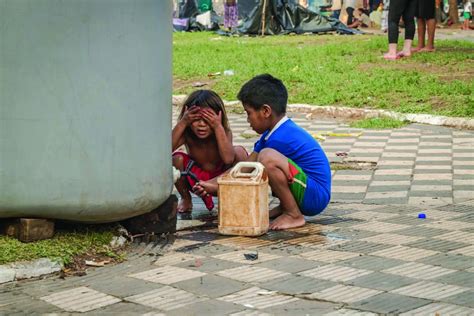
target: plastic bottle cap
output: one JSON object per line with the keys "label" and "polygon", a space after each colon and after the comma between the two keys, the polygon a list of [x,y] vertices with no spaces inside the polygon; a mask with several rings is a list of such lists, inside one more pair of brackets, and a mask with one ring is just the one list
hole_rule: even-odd
{"label": "plastic bottle cap", "polygon": [[418,218],[423,219],[427,218],[426,217],[426,214],[424,213],[419,213],[418,216]]}

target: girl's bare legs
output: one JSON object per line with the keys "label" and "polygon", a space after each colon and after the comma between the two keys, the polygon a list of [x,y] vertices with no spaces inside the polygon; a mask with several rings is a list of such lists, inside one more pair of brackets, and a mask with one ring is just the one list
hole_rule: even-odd
{"label": "girl's bare legs", "polygon": [[[176,183],[175,186],[181,197],[177,209],[178,213],[190,213],[193,207],[192,202],[192,198],[189,189],[188,183],[185,177],[181,177]],[[173,166],[181,171],[185,170],[182,156],[178,155],[173,156]]]}
{"label": "girl's bare legs", "polygon": [[[216,197],[218,189],[217,177],[206,181],[201,181],[193,187],[193,192],[197,195],[201,197],[210,194]],[[244,147],[240,146],[234,146],[235,156],[234,166],[238,162],[242,161],[246,161],[248,157],[248,154]]]}
{"label": "girl's bare legs", "polygon": [[270,229],[275,230],[280,230],[304,226],[305,220],[290,190],[288,182],[288,177],[290,173],[288,165],[288,158],[275,150],[268,148],[261,150],[258,156],[258,161],[263,164],[266,168],[273,194],[279,198],[281,214],[270,224]]}

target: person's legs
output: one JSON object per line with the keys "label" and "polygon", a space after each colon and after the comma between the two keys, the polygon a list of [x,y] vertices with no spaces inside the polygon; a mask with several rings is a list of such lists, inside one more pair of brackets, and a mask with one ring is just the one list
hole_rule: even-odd
{"label": "person's legs", "polygon": [[431,52],[435,51],[434,42],[436,26],[436,19],[432,18],[433,19],[429,19],[426,21],[428,38],[427,37],[427,42],[426,46],[421,50],[427,52]]}
{"label": "person's legs", "polygon": [[417,26],[418,42],[416,47],[412,49],[412,52],[416,52],[420,50],[425,47],[425,39],[426,25],[426,21],[422,18],[417,18]]}
{"label": "person's legs", "polygon": [[[191,212],[193,207],[192,202],[192,198],[189,190],[190,190],[188,183],[185,177],[181,177],[175,184],[177,190],[181,197],[177,209],[178,212],[183,213],[187,212]],[[172,161],[174,167],[183,172],[185,168],[185,159],[182,155],[178,154],[173,154]]]}
{"label": "person's legs", "polygon": [[289,187],[288,180],[289,182],[290,172],[288,162],[288,158],[281,154],[275,150],[269,148],[265,148],[258,154],[258,161],[265,166],[269,179],[269,181],[273,194],[279,198],[281,214],[270,224],[270,229],[275,230],[279,230],[303,226],[305,224],[305,220]]}
{"label": "person's legs", "polygon": [[415,0],[408,0],[407,4],[403,13],[403,18],[405,25],[405,39],[403,49],[401,55],[406,57],[411,56],[411,49],[415,31],[414,14],[415,16],[417,1]]}
{"label": "person's legs", "polygon": [[397,56],[397,46],[399,33],[399,29],[398,29],[400,18],[405,8],[407,0],[402,0],[398,1],[390,1],[388,17],[388,52],[384,56],[385,59],[396,59],[400,56]]}

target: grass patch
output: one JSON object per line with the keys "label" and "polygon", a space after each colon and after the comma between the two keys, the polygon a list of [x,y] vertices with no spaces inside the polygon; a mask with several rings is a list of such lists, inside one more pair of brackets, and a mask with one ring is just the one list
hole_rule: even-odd
{"label": "grass patch", "polygon": [[[406,113],[426,113],[453,116],[474,117],[474,72],[471,65],[474,59],[474,43],[466,41],[449,41],[437,40],[437,51],[433,54],[416,54],[409,58],[393,62],[385,61],[381,56],[387,48],[386,36],[363,35],[359,36],[315,35],[273,36],[263,37],[224,37],[206,32],[199,33],[173,33],[173,60],[174,94],[187,94],[196,89],[191,84],[197,81],[208,83],[204,88],[214,90],[226,100],[235,100],[237,92],[245,81],[260,73],[270,73],[283,80],[289,91],[289,103],[305,103],[317,105],[339,105],[362,108],[386,109]],[[234,76],[225,76],[221,73],[228,69],[234,70]],[[223,75],[207,77],[218,72]]]}
{"label": "grass patch", "polygon": [[110,247],[110,243],[114,235],[115,229],[109,225],[76,225],[75,229],[67,228],[57,229],[53,238],[29,243],[23,243],[14,238],[4,236],[0,236],[0,265],[12,262],[42,258],[47,258],[66,264],[70,264],[75,256],[86,254],[95,255],[101,255],[116,259],[121,259],[121,254]]}
{"label": "grass patch", "polygon": [[375,117],[377,118],[372,118],[364,119],[352,122],[350,126],[355,128],[376,129],[401,128],[409,123],[388,117]]}

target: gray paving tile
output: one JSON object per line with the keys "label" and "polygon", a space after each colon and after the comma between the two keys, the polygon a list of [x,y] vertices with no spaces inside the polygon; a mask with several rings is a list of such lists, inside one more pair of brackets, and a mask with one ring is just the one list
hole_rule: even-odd
{"label": "gray paving tile", "polygon": [[406,204],[408,200],[408,197],[403,197],[405,198],[380,198],[376,199],[372,198],[368,198],[364,199],[364,203],[375,204],[382,204],[380,205],[389,204]]}
{"label": "gray paving tile", "polygon": [[420,307],[431,303],[431,301],[419,298],[408,297],[406,296],[389,293],[383,293],[365,300],[350,304],[349,307],[384,314],[396,314],[400,313]]}
{"label": "gray paving tile", "polygon": [[381,220],[379,221],[390,223],[407,225],[414,226],[425,224],[433,221],[434,220],[426,219],[420,219],[414,216],[409,216],[401,215],[395,217]]}
{"label": "gray paving tile", "polygon": [[414,226],[409,228],[403,229],[396,232],[397,234],[413,236],[418,236],[425,237],[430,238],[428,237],[433,237],[448,233],[451,231],[447,230],[439,229],[435,228],[423,227]]}
{"label": "gray paving tile", "polygon": [[328,248],[329,250],[346,251],[357,253],[367,254],[381,250],[386,249],[391,247],[390,245],[378,244],[369,242],[359,241],[351,241],[340,245],[336,245]]}
{"label": "gray paving tile", "polygon": [[245,307],[241,305],[238,305],[218,300],[211,299],[203,302],[199,302],[192,304],[187,305],[183,307],[169,311],[165,311],[167,316],[171,316],[175,315],[177,316],[190,315],[223,315],[232,313],[240,311],[245,309]]}
{"label": "gray paving tile", "polygon": [[[108,276],[108,280],[101,282],[97,280],[88,284],[88,287],[97,291],[117,297],[123,298],[129,296],[135,295],[162,287],[162,285],[155,283],[136,279],[124,276],[113,276],[107,272]],[[125,284],[128,286],[123,286]]]}
{"label": "gray paving tile", "polygon": [[412,278],[390,274],[383,273],[379,272],[375,272],[368,275],[362,276],[358,278],[345,282],[345,284],[350,285],[358,286],[359,287],[370,288],[384,291],[388,291],[411,284],[415,283],[418,281]]}
{"label": "gray paving tile", "polygon": [[421,240],[406,244],[406,246],[425,249],[438,251],[441,252],[446,252],[457,249],[469,246],[469,244],[450,241],[446,240],[432,239],[423,239],[425,240]]}
{"label": "gray paving tile", "polygon": [[450,191],[418,191],[410,190],[408,194],[409,197],[451,197],[452,199],[453,195],[453,191],[449,190]]}
{"label": "gray paving tile", "polygon": [[[130,302],[121,302],[111,305],[86,313],[80,313],[86,315],[142,315],[148,313],[160,313],[156,309],[138,304]],[[35,314],[39,314],[39,311],[35,313]],[[64,314],[59,314],[62,315]]]}
{"label": "gray paving tile", "polygon": [[470,269],[468,268],[474,267],[474,261],[472,257],[465,256],[460,254],[438,254],[418,260],[418,262],[434,265],[441,266],[445,268],[459,270]]}
{"label": "gray paving tile", "polygon": [[365,269],[373,271],[379,271],[398,266],[406,262],[396,259],[386,258],[373,256],[367,255],[369,256],[362,256],[338,262],[338,265],[347,266],[355,268]]}
{"label": "gray paving tile", "polygon": [[380,181],[395,181],[410,180],[412,179],[412,175],[374,175],[373,178],[373,180]]}
{"label": "gray paving tile", "polygon": [[219,276],[211,275],[206,275],[201,277],[179,282],[173,284],[172,286],[201,296],[205,296],[213,298],[221,297],[221,296],[229,294],[251,287],[251,285],[245,283],[230,279]]}
{"label": "gray paving tile", "polygon": [[302,294],[313,293],[335,285],[337,283],[326,280],[317,279],[309,277],[298,275],[291,275],[286,277],[258,284],[260,287],[271,290],[290,295]]}
{"label": "gray paving tile", "polygon": [[300,245],[294,245],[288,244],[280,245],[282,244],[278,244],[274,245],[271,245],[259,247],[257,250],[263,252],[277,255],[284,256],[298,255],[305,252],[314,251],[314,249]]}
{"label": "gray paving tile", "polygon": [[303,300],[298,300],[290,303],[268,308],[263,309],[263,311],[276,316],[280,315],[284,316],[291,315],[299,316],[316,315],[322,315],[332,311],[337,308],[341,308],[341,304],[332,303],[326,302]]}
{"label": "gray paving tile", "polygon": [[453,218],[452,220],[460,221],[465,222],[474,223],[474,210],[472,213],[468,213],[459,217]]}
{"label": "gray paving tile", "polygon": [[[302,271],[314,268],[317,266],[317,262],[293,257],[284,257],[272,260],[260,263],[255,266],[264,267],[281,271],[289,272],[293,273]],[[323,264],[325,263],[320,263]]]}
{"label": "gray paving tile", "polygon": [[385,185],[381,186],[377,185],[369,185],[367,192],[384,192],[391,191],[389,192],[398,191],[408,191],[410,187],[410,185]]}
{"label": "gray paving tile", "polygon": [[438,282],[447,284],[451,284],[466,287],[474,288],[474,273],[472,272],[460,271],[453,273],[433,279],[434,282]]}
{"label": "gray paving tile", "polygon": [[463,306],[467,306],[473,308],[474,308],[474,301],[473,296],[474,298],[474,292],[472,289],[471,291],[467,291],[459,294],[448,297],[443,299],[443,301]]}
{"label": "gray paving tile", "polygon": [[195,260],[180,263],[175,265],[177,267],[194,270],[202,272],[214,272],[223,270],[237,267],[241,265],[240,263],[230,262],[230,261],[207,257],[202,259],[197,259],[197,265]]}

